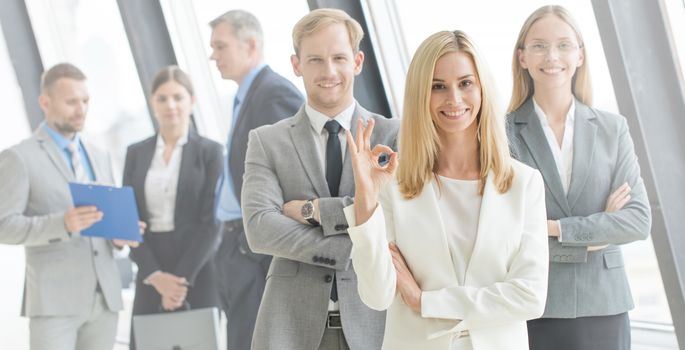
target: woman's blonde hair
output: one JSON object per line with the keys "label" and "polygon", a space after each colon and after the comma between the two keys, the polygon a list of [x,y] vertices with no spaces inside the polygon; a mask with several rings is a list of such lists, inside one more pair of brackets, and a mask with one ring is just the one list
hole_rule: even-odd
{"label": "woman's blonde hair", "polygon": [[409,67],[406,82],[402,123],[400,131],[399,150],[401,157],[397,175],[400,191],[406,199],[411,199],[420,194],[424,186],[436,172],[436,163],[441,146],[439,134],[431,116],[430,102],[435,65],[439,58],[450,52],[460,52],[469,56],[473,61],[481,88],[481,106],[477,118],[480,143],[479,152],[480,170],[480,193],[482,194],[487,176],[492,170],[495,185],[500,193],[506,192],[511,186],[513,175],[508,145],[503,122],[497,116],[495,90],[485,63],[480,57],[471,39],[462,31],[441,31],[430,36],[419,46]]}
{"label": "woman's blonde hair", "polygon": [[527,70],[522,67],[519,61],[519,50],[525,49],[525,40],[533,24],[545,16],[552,15],[556,16],[570,26],[575,33],[579,45],[579,49],[584,51],[584,62],[581,66],[577,68],[573,78],[572,87],[572,93],[579,101],[588,106],[592,106],[592,91],[590,74],[587,62],[588,58],[582,35],[576,22],[573,18],[568,10],[561,6],[555,5],[547,5],[539,8],[530,15],[524,23],[519,33],[513,53],[512,64],[513,83],[512,96],[507,111],[509,113],[516,110],[528,100],[534,93],[534,86],[532,78]]}

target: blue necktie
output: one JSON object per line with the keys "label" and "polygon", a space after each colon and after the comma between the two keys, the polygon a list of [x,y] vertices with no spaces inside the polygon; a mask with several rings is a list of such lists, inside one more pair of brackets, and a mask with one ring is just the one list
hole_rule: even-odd
{"label": "blue necktie", "polygon": [[237,95],[234,97],[233,106],[233,120],[234,120],[233,124],[235,125],[235,120],[237,119],[237,115],[238,107],[240,103],[240,100]]}

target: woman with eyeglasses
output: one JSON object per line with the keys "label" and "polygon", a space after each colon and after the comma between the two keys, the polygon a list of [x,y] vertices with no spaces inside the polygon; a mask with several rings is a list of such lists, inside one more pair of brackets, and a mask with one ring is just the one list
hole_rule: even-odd
{"label": "woman with eyeglasses", "polygon": [[528,322],[530,350],[548,349],[601,350],[630,349],[630,326],[628,312],[633,305],[620,245],[649,237],[651,222],[650,207],[631,137],[624,117],[592,108],[592,93],[587,62],[587,52],[577,25],[567,10],[559,6],[545,6],[532,13],[525,22],[519,34],[513,56],[513,93],[508,110],[507,129],[513,154],[519,160],[540,170],[545,181],[550,267],[546,308],[542,318]]}

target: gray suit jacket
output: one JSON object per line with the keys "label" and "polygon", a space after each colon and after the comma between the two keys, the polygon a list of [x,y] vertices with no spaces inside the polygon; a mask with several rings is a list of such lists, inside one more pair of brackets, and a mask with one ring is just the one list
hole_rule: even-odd
{"label": "gray suit jacket", "polygon": [[[78,233],[70,234],[65,230],[63,215],[72,202],[67,182],[74,181],[74,175],[50,135],[40,126],[31,137],[0,153],[0,193],[4,194],[0,205],[0,244],[24,244],[26,255],[26,269],[23,316],[64,316],[88,313],[92,307],[97,283],[99,283],[110,311],[122,310],[120,275],[113,257],[113,247],[110,242],[99,238],[82,237]],[[98,184],[113,184],[108,156],[82,140]]]}
{"label": "gray suit jacket", "polygon": [[[541,171],[545,182],[547,215],[549,220],[561,220],[562,242],[553,237],[549,238],[550,257],[549,286],[546,309],[543,317],[565,318],[618,314],[633,309],[633,303],[624,267],[623,257],[619,245],[647,238],[651,228],[651,211],[631,137],[624,117],[597,110],[575,101],[574,147],[571,182],[566,196],[553,157],[531,99],[507,117],[507,129],[513,154],[516,158]],[[631,188],[631,199],[622,209],[612,213],[605,213],[607,196],[626,181]],[[587,246],[610,245],[598,251],[588,252]]]}
{"label": "gray suit jacket", "polygon": [[[310,125],[303,106],[296,115],[271,126],[265,126],[250,132],[242,197],[242,207],[247,238],[251,248],[256,252],[275,256],[268,272],[265,291],[260,308],[252,344],[252,349],[317,349],[325,328],[332,278],[335,272],[344,335],[351,349],[379,349],[382,341],[386,313],[371,310],[362,303],[358,294],[356,275],[350,262],[352,244],[347,233],[348,226],[342,209],[353,202],[354,184],[349,153],[346,151],[339,193],[342,197],[331,197]],[[318,197],[321,214],[321,227],[300,224],[281,213],[284,202]],[[357,105],[351,125],[355,126],[357,118],[374,118],[376,122],[371,144],[395,145],[399,123],[371,113]]]}

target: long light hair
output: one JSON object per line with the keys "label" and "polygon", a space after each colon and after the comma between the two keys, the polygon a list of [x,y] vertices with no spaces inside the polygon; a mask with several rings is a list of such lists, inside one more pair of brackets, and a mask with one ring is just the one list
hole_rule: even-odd
{"label": "long light hair", "polygon": [[578,26],[568,10],[561,6],[555,5],[549,5],[538,8],[525,21],[519,33],[514,49],[512,61],[513,86],[511,99],[507,111],[509,113],[516,110],[528,100],[534,93],[534,86],[532,78],[527,70],[522,67],[519,61],[519,50],[523,50],[525,46],[525,40],[533,24],[542,18],[548,15],[552,15],[556,16],[570,26],[575,33],[579,45],[579,49],[584,51],[584,62],[581,66],[577,68],[572,81],[572,93],[579,101],[588,106],[592,106],[592,92],[591,79],[588,64],[588,57],[583,38]]}
{"label": "long light hair", "polygon": [[480,142],[479,157],[481,167],[479,191],[482,195],[487,175],[492,171],[496,188],[501,193],[508,191],[513,179],[513,171],[503,122],[497,116],[495,92],[486,64],[481,58],[470,38],[462,31],[442,31],[429,36],[417,49],[408,70],[406,82],[402,123],[400,131],[399,150],[401,158],[397,174],[400,191],[406,199],[417,197],[437,170],[437,160],[441,147],[441,143],[437,128],[431,116],[430,105],[432,81],[437,60],[449,52],[463,52],[472,59],[481,88],[481,106],[477,119]]}

